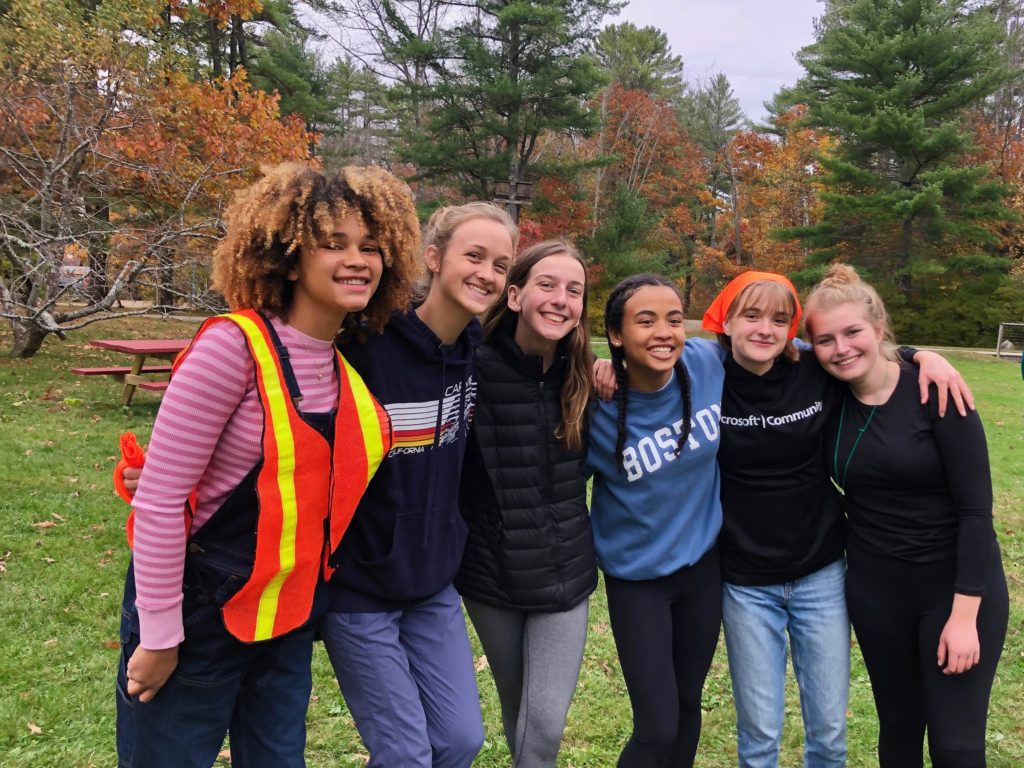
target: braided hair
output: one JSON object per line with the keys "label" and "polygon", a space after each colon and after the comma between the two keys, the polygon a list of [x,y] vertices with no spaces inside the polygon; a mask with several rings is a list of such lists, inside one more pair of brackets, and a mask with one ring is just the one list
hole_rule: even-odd
{"label": "braided hair", "polygon": [[[604,317],[605,333],[608,340],[617,387],[615,395],[618,405],[617,437],[615,455],[619,472],[624,472],[623,457],[626,435],[626,417],[628,401],[628,379],[623,346],[612,343],[610,333],[614,331],[621,334],[625,304],[640,288],[651,286],[665,286],[677,292],[676,286],[665,278],[654,274],[644,273],[629,277],[620,282],[609,294],[606,304]],[[674,367],[683,402],[683,422],[682,429],[674,454],[679,455],[690,434],[692,410],[690,377],[680,355]]]}

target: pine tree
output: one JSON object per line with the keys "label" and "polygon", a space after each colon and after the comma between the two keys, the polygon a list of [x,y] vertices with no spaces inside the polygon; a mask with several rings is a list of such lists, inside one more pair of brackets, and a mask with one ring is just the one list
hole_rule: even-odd
{"label": "pine tree", "polygon": [[745,116],[726,76],[720,73],[714,77],[700,83],[680,110],[684,126],[690,135],[703,150],[707,185],[710,202],[699,215],[707,224],[709,244],[714,248],[717,244],[717,216],[720,200],[727,198],[734,213],[734,257],[738,265],[743,259],[742,241],[740,235],[740,208],[736,193],[735,165],[730,153],[730,142],[745,123]]}
{"label": "pine tree", "polygon": [[639,28],[628,22],[606,27],[598,34],[595,54],[598,62],[608,75],[612,82],[627,90],[639,90],[657,99],[663,99],[672,105],[678,105],[687,91],[683,76],[683,63],[681,57],[673,54],[665,33],[651,26]]}
{"label": "pine tree", "polygon": [[822,158],[825,208],[820,225],[788,230],[789,235],[803,238],[823,260],[843,256],[873,273],[878,282],[895,283],[902,298],[911,298],[914,273],[941,270],[941,260],[952,254],[977,255],[980,245],[992,239],[983,222],[1006,215],[1001,184],[985,180],[986,167],[971,161],[973,149],[964,111],[977,107],[1013,75],[999,52],[1004,30],[994,21],[991,8],[962,0],[833,0],[818,25],[818,40],[797,55],[806,72],[796,92],[809,106],[809,122],[841,139],[836,152]]}
{"label": "pine tree", "polygon": [[[424,177],[457,179],[464,193],[487,197],[492,178],[518,183],[534,176],[529,170],[536,162],[537,139],[544,133],[585,134],[595,129],[595,117],[586,102],[602,81],[591,54],[600,19],[618,6],[608,0],[478,0],[470,13],[450,29],[445,60],[434,63],[441,76],[426,90],[429,113],[420,130],[407,133],[404,155],[417,166]],[[549,174],[558,169],[559,163],[550,159],[541,170]]]}

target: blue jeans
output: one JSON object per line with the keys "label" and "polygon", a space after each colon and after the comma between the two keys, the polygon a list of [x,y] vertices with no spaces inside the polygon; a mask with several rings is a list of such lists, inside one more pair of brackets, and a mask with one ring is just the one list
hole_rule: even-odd
{"label": "blue jeans", "polygon": [[126,663],[140,643],[132,566],[128,570],[121,626],[122,653],[117,675],[117,744],[119,768],[206,768],[214,763],[229,730],[232,765],[241,768],[279,767],[298,768],[304,767],[305,719],[311,688],[310,668],[314,631],[311,624],[273,640],[249,644],[241,642],[226,632],[219,610],[244,580],[217,569],[200,567],[186,561],[184,615],[185,640],[179,647],[178,665],[168,681],[148,703],[127,694]]}
{"label": "blue jeans", "polygon": [[778,765],[785,701],[785,678],[787,658],[787,632],[792,651],[793,666],[799,689],[804,728],[804,765],[808,768],[840,768],[846,764],[846,715],[849,689],[850,631],[844,595],[845,561],[839,560],[798,580],[775,585],[751,587],[723,583],[723,622],[737,715],[739,765],[743,768],[773,768]]}
{"label": "blue jeans", "polygon": [[485,740],[472,654],[459,596],[451,585],[440,592],[404,610],[373,613],[328,612],[321,626],[321,635],[344,697],[370,756],[368,768],[468,768]]}

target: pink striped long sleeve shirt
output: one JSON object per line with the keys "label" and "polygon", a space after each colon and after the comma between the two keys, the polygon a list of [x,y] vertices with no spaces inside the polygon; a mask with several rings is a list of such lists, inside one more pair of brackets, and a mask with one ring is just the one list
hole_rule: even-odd
{"label": "pink striped long sleeve shirt", "polygon": [[[184,638],[182,619],[182,584],[186,543],[183,533],[183,508],[192,489],[197,488],[197,507],[192,529],[201,528],[260,459],[263,418],[255,382],[255,368],[241,330],[231,322],[221,322],[208,329],[194,344],[174,376],[158,412],[148,450],[147,458],[133,505],[135,512],[133,556],[142,647],[155,650],[177,646]],[[305,335],[275,317],[271,321],[287,349],[302,395],[302,409],[306,412],[328,412],[336,406],[338,386],[332,362],[333,343]]]}

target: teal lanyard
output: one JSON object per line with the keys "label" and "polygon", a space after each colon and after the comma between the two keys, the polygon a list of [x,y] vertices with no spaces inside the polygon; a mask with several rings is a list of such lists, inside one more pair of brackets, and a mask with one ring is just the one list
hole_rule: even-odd
{"label": "teal lanyard", "polygon": [[842,434],[847,398],[844,395],[841,411],[834,451],[834,476],[829,478],[840,494],[846,496],[844,487],[847,479],[849,466],[855,452],[864,434],[871,422],[877,408],[877,404],[872,407],[864,426],[858,429],[858,434],[849,453],[841,477],[838,471],[838,454],[840,439]]}

